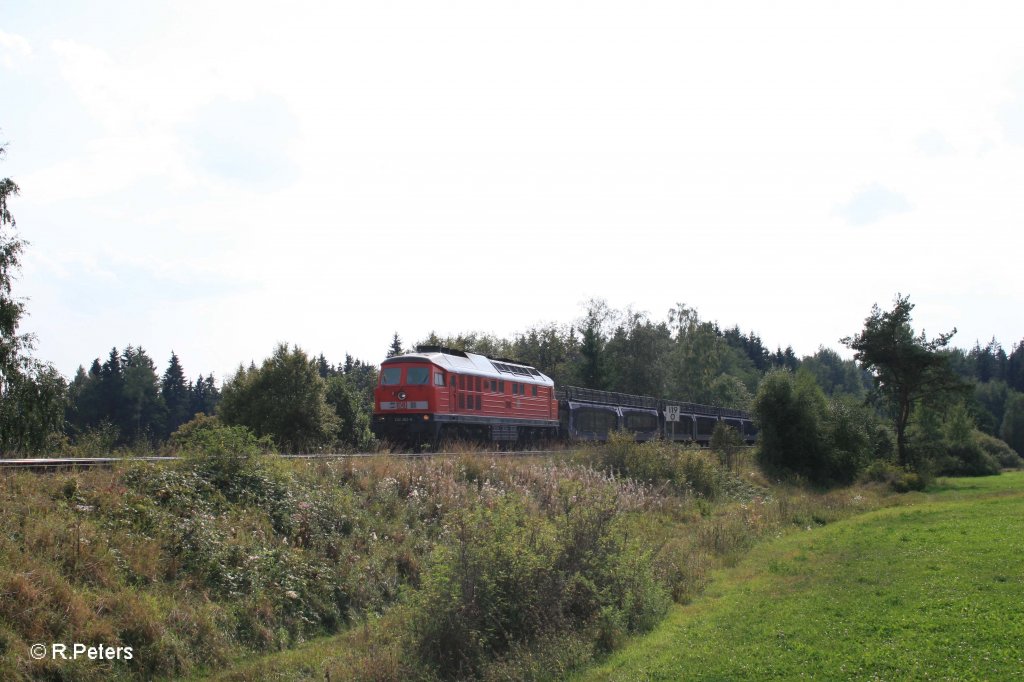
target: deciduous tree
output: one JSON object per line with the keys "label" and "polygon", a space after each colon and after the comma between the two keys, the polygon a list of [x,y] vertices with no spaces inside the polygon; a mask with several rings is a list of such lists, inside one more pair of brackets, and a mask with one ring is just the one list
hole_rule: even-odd
{"label": "deciduous tree", "polygon": [[311,451],[333,442],[338,430],[338,418],[326,399],[326,383],[317,370],[316,364],[300,348],[289,349],[286,344],[280,344],[259,368],[240,369],[224,386],[218,413],[224,424],[245,426],[258,436],[270,435],[279,447],[290,452]]}
{"label": "deciduous tree", "polygon": [[[12,282],[20,266],[20,255],[25,243],[15,234],[16,223],[8,203],[10,198],[17,195],[19,188],[9,177],[0,180],[0,451],[37,451],[44,446],[49,435],[62,430],[65,408],[66,384],[62,376],[50,365],[34,359],[30,355],[34,342],[32,334],[18,334],[19,323],[25,312],[24,303],[12,296]],[[0,145],[0,159],[5,153],[5,148]]]}

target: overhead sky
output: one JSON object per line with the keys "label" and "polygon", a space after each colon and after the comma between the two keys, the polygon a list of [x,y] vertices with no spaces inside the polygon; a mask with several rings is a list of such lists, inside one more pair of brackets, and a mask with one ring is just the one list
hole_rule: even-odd
{"label": "overhead sky", "polygon": [[38,334],[37,354],[68,375],[115,346],[142,345],[162,369],[174,349],[190,376],[212,372],[220,379],[286,341],[339,362],[346,352],[379,363],[395,330],[406,341],[471,330],[507,335],[537,323],[574,321],[592,296],[661,318],[679,301],[697,309],[702,318],[756,332],[771,347],[791,345],[802,356],[860,330],[874,303],[888,308],[898,291],[912,297],[916,327],[932,335],[958,327],[954,343],[964,348],[996,336],[1007,348],[1024,337],[1024,286],[1021,282],[1024,202],[1024,6],[1017,2],[422,2],[108,2],[6,2],[0,10],[0,139],[8,148],[0,173],[22,187],[11,207],[29,244],[15,293],[29,298],[24,330]]}

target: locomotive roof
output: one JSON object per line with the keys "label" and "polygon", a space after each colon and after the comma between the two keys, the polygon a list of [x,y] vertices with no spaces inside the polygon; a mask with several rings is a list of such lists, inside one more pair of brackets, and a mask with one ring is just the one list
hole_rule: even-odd
{"label": "locomotive roof", "polygon": [[387,359],[381,364],[390,364],[420,360],[430,362],[450,371],[503,380],[510,380],[545,386],[554,386],[553,380],[534,368],[523,364],[488,358],[482,355],[446,349],[420,348],[421,352],[405,354]]}

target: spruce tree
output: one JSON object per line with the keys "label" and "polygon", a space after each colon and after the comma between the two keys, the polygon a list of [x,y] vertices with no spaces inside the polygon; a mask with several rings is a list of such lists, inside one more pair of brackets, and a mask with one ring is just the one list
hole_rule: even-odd
{"label": "spruce tree", "polygon": [[161,394],[167,413],[163,435],[167,436],[174,432],[180,425],[186,422],[191,418],[189,392],[184,373],[177,355],[173,351],[167,368],[163,375],[161,383]]}
{"label": "spruce tree", "polygon": [[393,336],[393,340],[385,357],[389,358],[404,354],[403,353],[402,343],[396,330]]}

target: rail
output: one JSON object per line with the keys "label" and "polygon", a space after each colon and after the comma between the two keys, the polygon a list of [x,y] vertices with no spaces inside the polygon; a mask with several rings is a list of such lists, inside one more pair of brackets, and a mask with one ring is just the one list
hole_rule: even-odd
{"label": "rail", "polygon": [[[40,470],[89,468],[94,467],[111,467],[118,464],[140,462],[156,464],[177,461],[186,458],[178,456],[149,456],[143,457],[52,458],[26,458],[0,459],[0,469],[35,469]],[[465,455],[478,456],[506,457],[551,456],[565,452],[565,450],[498,450],[491,451],[400,453],[330,453],[284,454],[277,456],[283,459],[304,459],[308,460],[385,457],[408,458],[452,457]]]}

